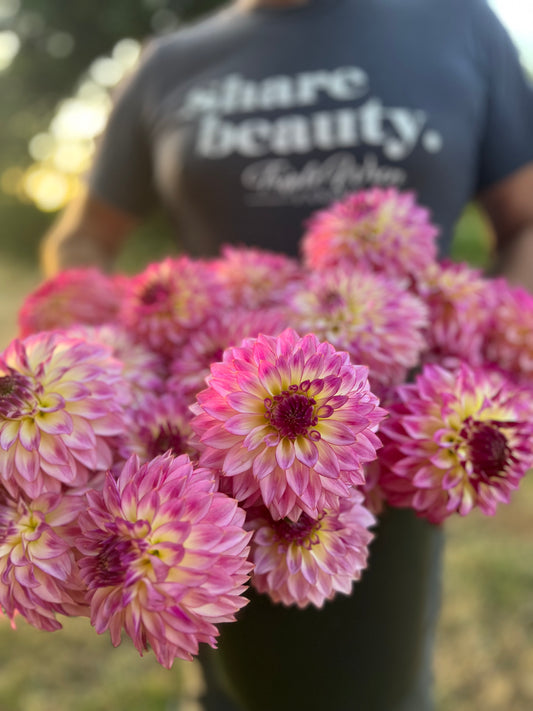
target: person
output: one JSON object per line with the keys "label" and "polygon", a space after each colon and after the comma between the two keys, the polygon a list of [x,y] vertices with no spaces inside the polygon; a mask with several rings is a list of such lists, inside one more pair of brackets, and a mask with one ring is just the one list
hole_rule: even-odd
{"label": "person", "polygon": [[516,281],[531,282],[533,203],[533,98],[511,41],[483,0],[240,0],[199,22],[150,44],[139,69],[119,95],[86,189],[65,211],[45,238],[42,253],[46,275],[69,266],[92,263],[110,269],[126,237],[157,201],[164,205],[175,226],[183,248],[197,254],[214,253],[221,242],[244,242],[294,254],[306,216],[349,191],[375,184],[413,190],[441,228],[441,254],[448,252],[454,224],[465,204],[475,197],[490,216],[509,275]]}
{"label": "person", "polygon": [[[510,38],[484,0],[237,0],[201,20],[149,44],[137,71],[120,91],[83,194],[69,206],[43,240],[42,265],[48,276],[68,267],[91,264],[110,270],[127,236],[158,202],[166,208],[184,250],[194,255],[214,255],[222,243],[242,243],[295,255],[306,218],[314,211],[350,192],[373,185],[414,191],[440,228],[440,256],[448,255],[455,222],[466,204],[476,199],[486,212],[495,232],[501,267],[509,279],[533,289],[533,95]],[[437,530],[405,511],[391,511],[381,522],[368,569],[350,597],[328,603],[321,611],[277,610],[257,595],[220,643],[228,661],[223,672],[232,675],[246,709],[271,711],[295,708],[376,711],[426,711],[432,708],[430,657],[438,605],[438,582],[441,541]],[[208,709],[236,708],[218,691],[208,692]],[[205,667],[211,680],[220,672],[209,658]]]}

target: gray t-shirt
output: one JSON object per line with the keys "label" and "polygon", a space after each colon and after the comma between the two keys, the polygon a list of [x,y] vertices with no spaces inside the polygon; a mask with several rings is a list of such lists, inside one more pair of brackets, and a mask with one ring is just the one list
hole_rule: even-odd
{"label": "gray t-shirt", "polygon": [[90,178],[91,190],[102,199],[130,213],[143,215],[157,199],[166,207],[175,223],[181,245],[192,254],[212,254],[224,242],[245,243],[294,254],[308,215],[350,191],[374,185],[415,191],[420,202],[430,208],[434,221],[442,228],[441,253],[448,251],[453,226],[464,205],[480,191],[533,160],[533,97],[512,42],[484,0],[313,0],[302,6],[240,10],[230,6],[172,35],[151,42],[138,70],[119,93]]}

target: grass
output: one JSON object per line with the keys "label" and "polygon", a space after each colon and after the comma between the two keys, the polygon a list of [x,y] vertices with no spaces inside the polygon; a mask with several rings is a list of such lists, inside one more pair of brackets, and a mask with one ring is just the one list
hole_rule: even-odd
{"label": "grass", "polygon": [[438,637],[436,664],[439,711],[529,711],[533,706],[533,647],[530,642],[533,637],[533,538],[531,534],[531,512],[533,508],[533,475],[529,474],[509,505],[500,507],[497,516],[491,519],[475,513],[463,519],[456,518],[448,522],[442,612]]}
{"label": "grass", "polygon": [[[533,707],[533,539],[531,533],[531,512],[533,508],[533,475],[526,479],[510,505],[501,507],[497,516],[491,520],[476,513],[464,519],[458,517],[446,523],[447,541],[443,582],[443,601],[435,662],[438,711],[530,711]],[[66,619],[62,631],[54,633],[39,632],[20,621],[14,631],[6,620],[0,620],[0,711],[177,711],[198,711],[198,706],[188,698],[200,684],[196,664],[178,663],[170,673],[158,666],[151,654],[141,659],[127,638],[118,649],[112,648],[107,635],[98,636],[83,619]],[[39,281],[37,270],[26,262],[4,258],[0,263],[0,348],[15,334],[16,313],[24,297]],[[467,231],[476,235],[470,244],[459,241],[454,256],[483,265],[486,238],[477,228],[477,214],[468,212]],[[126,255],[125,264],[134,264],[137,256]],[[148,255],[147,244],[143,241],[142,247]]]}

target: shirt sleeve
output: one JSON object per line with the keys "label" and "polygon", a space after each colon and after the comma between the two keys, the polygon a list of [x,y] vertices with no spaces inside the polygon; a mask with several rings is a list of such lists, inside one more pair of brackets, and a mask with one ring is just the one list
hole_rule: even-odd
{"label": "shirt sleeve", "polygon": [[533,86],[521,64],[517,49],[508,33],[485,0],[476,0],[473,30],[477,39],[476,45],[481,49],[479,55],[486,82],[486,113],[480,141],[480,156],[477,188],[480,191],[506,177],[533,160]]}
{"label": "shirt sleeve", "polygon": [[104,201],[134,216],[144,216],[156,203],[153,164],[146,118],[146,107],[149,94],[150,81],[158,58],[155,40],[145,48],[138,68],[119,88],[114,98],[114,104],[103,135],[100,140],[93,165],[88,176],[88,184],[90,192]]}

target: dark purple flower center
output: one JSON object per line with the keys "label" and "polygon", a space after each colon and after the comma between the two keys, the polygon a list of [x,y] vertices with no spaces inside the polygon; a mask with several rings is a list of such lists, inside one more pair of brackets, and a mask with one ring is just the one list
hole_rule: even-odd
{"label": "dark purple flower center", "polygon": [[266,417],[279,432],[281,437],[293,439],[301,435],[307,435],[312,427],[316,426],[318,419],[315,413],[316,400],[299,391],[289,390],[273,397],[265,399]]}
{"label": "dark purple flower center", "polygon": [[8,539],[16,533],[17,528],[13,520],[13,511],[12,507],[2,504],[0,507],[0,544],[4,544]]}
{"label": "dark purple flower center", "polygon": [[20,409],[31,396],[31,383],[29,379],[16,371],[12,371],[11,373],[0,377],[0,415],[6,417],[12,417],[20,414]]}
{"label": "dark purple flower center", "polygon": [[344,300],[339,293],[333,290],[327,290],[322,294],[321,301],[323,306],[327,309],[332,311],[343,306],[344,306]]}
{"label": "dark purple flower center", "polygon": [[124,583],[129,567],[139,557],[139,544],[142,541],[137,541],[121,537],[117,535],[112,535],[103,543],[100,551],[96,559],[96,563],[94,571],[93,583],[94,587],[99,587],[116,586]]}
{"label": "dark purple flower center", "polygon": [[187,440],[183,436],[179,428],[169,423],[161,424],[156,436],[150,438],[148,446],[148,454],[151,459],[170,450],[173,455],[177,456],[187,452]]}
{"label": "dark purple flower center", "polygon": [[12,394],[16,387],[16,381],[15,376],[10,375],[0,377],[0,398],[2,398]]}
{"label": "dark purple flower center", "polygon": [[164,303],[167,300],[170,293],[168,287],[163,284],[157,282],[147,287],[141,295],[141,299],[142,303],[148,306]]}
{"label": "dark purple flower center", "polygon": [[206,353],[204,358],[205,362],[209,364],[222,361],[224,350],[225,349],[221,346],[214,348],[208,353]]}
{"label": "dark purple flower center", "polygon": [[474,472],[480,479],[487,481],[495,477],[503,476],[508,466],[513,460],[512,454],[506,437],[496,422],[472,422],[465,433],[467,436],[470,459],[472,463]]}
{"label": "dark purple flower center", "polygon": [[320,528],[320,520],[313,519],[303,512],[296,522],[286,518],[277,521],[273,521],[272,525],[275,532],[280,541],[288,544],[293,543],[302,546],[310,547],[318,542],[318,532]]}

